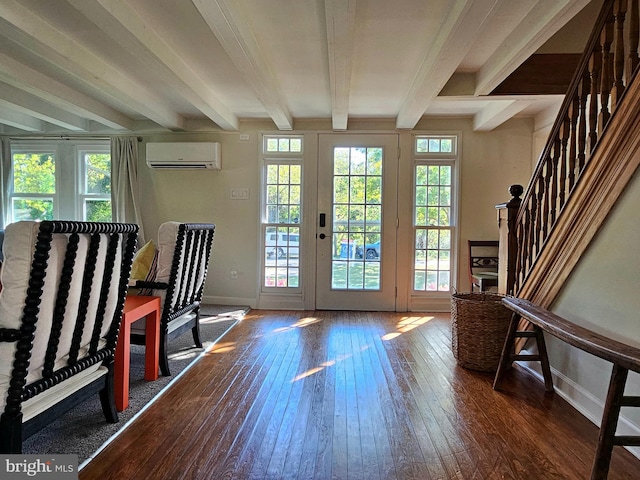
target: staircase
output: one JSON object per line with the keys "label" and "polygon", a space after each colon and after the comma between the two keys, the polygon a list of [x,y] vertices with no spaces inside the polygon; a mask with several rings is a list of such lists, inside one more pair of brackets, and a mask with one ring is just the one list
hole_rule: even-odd
{"label": "staircase", "polygon": [[533,174],[521,200],[522,189],[511,187],[513,197],[500,214],[501,259],[503,264],[501,291],[513,294],[546,308],[551,305],[571,272],[597,232],[640,163],[640,80],[637,76],[640,15],[640,0],[605,0],[575,75]]}

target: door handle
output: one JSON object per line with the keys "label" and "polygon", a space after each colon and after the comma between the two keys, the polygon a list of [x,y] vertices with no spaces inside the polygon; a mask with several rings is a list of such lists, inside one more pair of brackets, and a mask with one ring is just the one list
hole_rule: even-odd
{"label": "door handle", "polygon": [[319,234],[319,238],[322,239],[326,238],[326,235],[324,233],[320,233],[322,234]]}
{"label": "door handle", "polygon": [[326,226],[326,214],[324,213],[320,213],[319,221],[319,225],[322,229],[323,228]]}

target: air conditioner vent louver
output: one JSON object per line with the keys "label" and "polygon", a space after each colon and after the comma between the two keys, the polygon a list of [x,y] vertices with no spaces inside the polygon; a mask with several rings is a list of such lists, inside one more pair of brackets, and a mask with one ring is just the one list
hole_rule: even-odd
{"label": "air conditioner vent louver", "polygon": [[220,144],[216,142],[171,142],[153,143],[146,144],[146,163],[150,168],[159,169],[221,169]]}

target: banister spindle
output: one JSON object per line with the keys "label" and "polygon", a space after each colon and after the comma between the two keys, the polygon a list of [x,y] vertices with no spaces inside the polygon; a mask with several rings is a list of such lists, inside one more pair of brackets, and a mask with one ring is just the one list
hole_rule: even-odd
{"label": "banister spindle", "polygon": [[523,240],[522,255],[522,259],[523,273],[527,272],[530,268],[531,263],[530,259],[534,236],[533,231],[534,228],[533,223],[536,213],[535,195],[530,195],[528,203],[528,207],[525,212],[525,223]]}
{"label": "banister spindle", "polygon": [[[543,226],[545,222],[543,222],[543,213],[544,213],[546,218],[548,213],[547,209],[548,205],[544,200],[546,180],[546,176],[540,176],[538,180],[537,205],[538,205],[534,228],[534,242],[532,247],[535,248],[535,255],[539,255],[541,244],[541,239],[540,237],[543,230]],[[545,212],[543,212],[543,204]],[[548,163],[545,164],[548,168]]]}
{"label": "banister spindle", "polygon": [[[568,183],[568,188],[569,192],[572,190],[575,183],[575,175],[576,161],[578,153],[578,135],[577,128],[578,118],[580,114],[579,97],[575,95],[569,111],[569,120],[570,138],[569,142],[568,167],[567,177]],[[564,205],[565,198],[564,185],[561,194],[562,194],[561,201],[561,205]]]}
{"label": "banister spindle", "polygon": [[615,29],[614,60],[614,67],[613,84],[611,94],[612,111],[615,111],[617,105],[625,89],[624,78],[625,55],[624,54],[624,30],[627,5],[627,0],[616,0],[614,7]]}
{"label": "banister spindle", "polygon": [[592,152],[595,147],[598,137],[597,121],[598,115],[598,106],[600,79],[601,57],[601,50],[597,49],[592,53],[589,62],[590,84],[591,85],[589,101],[589,132],[588,136],[589,142],[589,152]]}
{"label": "banister spindle", "polygon": [[[514,294],[518,291],[518,287],[522,284],[523,276],[528,270],[527,256],[529,251],[530,233],[530,207],[528,204],[522,216],[518,217],[517,235],[518,245],[518,250],[516,268],[517,268],[516,273],[514,289]],[[530,204],[530,196],[529,199],[524,201],[523,203]]]}
{"label": "banister spindle", "polygon": [[636,0],[631,0],[629,6],[627,14],[628,24],[628,41],[629,45],[626,68],[626,84],[629,84],[639,62],[638,50],[640,33],[640,13],[639,2]]}
{"label": "banister spindle", "polygon": [[587,127],[587,118],[588,114],[587,107],[587,103],[589,92],[591,87],[590,76],[587,71],[583,77],[578,88],[579,109],[578,144],[577,161],[579,173],[583,168],[586,162]]}
{"label": "banister spindle", "polygon": [[548,212],[545,216],[543,232],[544,230],[543,239],[546,240],[550,229],[555,221],[557,200],[558,196],[558,168],[561,151],[561,145],[560,138],[556,137],[553,144],[552,156],[547,160],[546,187],[547,202],[545,202],[548,207]]}
{"label": "banister spindle", "polygon": [[[565,193],[567,177],[567,163],[568,161],[567,148],[571,134],[570,132],[571,128],[571,122],[569,116],[566,116],[564,120],[560,131],[561,133],[560,139],[561,147],[560,170],[558,176],[559,181],[558,204],[558,210],[561,210],[565,202]],[[554,210],[554,216],[553,221],[555,224],[556,217],[556,213]]]}
{"label": "banister spindle", "polygon": [[516,226],[516,239],[517,243],[516,258],[516,267],[514,279],[513,292],[514,296],[517,292],[520,284],[520,280],[522,273],[526,270],[522,267],[524,266],[523,257],[525,252],[526,244],[524,241],[524,228],[523,219],[520,219]]}
{"label": "banister spindle", "polygon": [[602,58],[600,96],[600,111],[598,119],[598,136],[600,137],[608,122],[610,117],[609,102],[612,80],[612,67],[613,59],[611,53],[611,46],[613,37],[614,19],[613,14],[607,20],[604,28],[601,34]]}

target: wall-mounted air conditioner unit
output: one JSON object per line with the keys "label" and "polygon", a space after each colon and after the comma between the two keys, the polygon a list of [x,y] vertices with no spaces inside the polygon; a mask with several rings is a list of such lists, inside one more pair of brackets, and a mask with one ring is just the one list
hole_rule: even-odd
{"label": "wall-mounted air conditioner unit", "polygon": [[149,167],[157,169],[221,169],[220,143],[215,142],[167,142],[155,143],[151,142],[146,144],[146,162]]}

